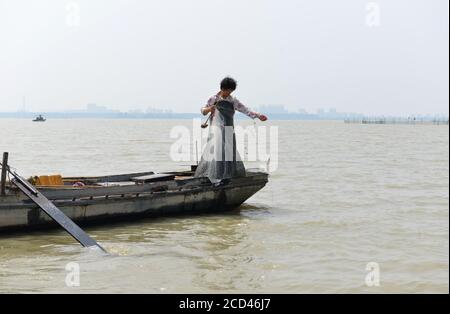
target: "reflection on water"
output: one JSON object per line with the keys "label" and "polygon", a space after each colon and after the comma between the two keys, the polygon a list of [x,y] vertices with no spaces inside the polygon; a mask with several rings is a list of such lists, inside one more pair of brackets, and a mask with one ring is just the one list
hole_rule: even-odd
{"label": "reflection on water", "polygon": [[[448,292],[449,210],[449,183],[448,126],[350,125],[338,122],[271,121],[279,127],[279,169],[271,175],[269,184],[237,211],[204,215],[161,218],[106,226],[92,226],[86,229],[112,254],[105,256],[97,251],[82,249],[70,237],[60,230],[0,236],[0,292],[58,292],[71,293],[136,292],[159,293],[182,292],[427,292]],[[1,139],[0,150],[10,151],[12,164],[25,175],[61,173],[68,176],[186,169],[183,165],[171,162],[168,156],[171,142],[169,129],[176,124],[192,125],[190,121],[88,120],[82,122],[88,132],[79,133],[80,120],[54,120],[38,125],[23,120],[0,120],[0,132],[7,130],[11,136]],[[81,270],[81,287],[65,287],[66,265],[69,261],[79,263]],[[370,262],[379,263],[381,271],[381,287],[369,287],[365,285],[366,265]]]}
{"label": "reflection on water", "polygon": [[[148,277],[140,277],[135,283],[144,285],[125,288],[138,291],[150,280],[154,284],[161,280],[161,290],[177,291],[180,281],[174,285],[164,285],[166,275],[174,278],[176,272],[182,274],[181,282],[189,279],[188,289],[209,290],[221,289],[230,290],[236,289],[236,281],[240,281],[245,275],[245,264],[251,264],[255,257],[253,252],[248,249],[247,217],[238,210],[233,212],[211,215],[201,215],[190,218],[160,218],[137,223],[117,224],[107,227],[86,228],[88,232],[106,248],[110,255],[105,257],[101,252],[83,249],[76,245],[63,231],[34,232],[28,235],[15,234],[13,237],[4,235],[0,237],[1,267],[0,275],[1,281],[0,292],[11,292],[11,286],[15,286],[22,276],[36,283],[44,279],[42,288],[46,291],[67,290],[64,286],[64,264],[74,261],[81,263],[83,272],[82,278],[90,281],[89,276],[109,275],[114,276],[123,272],[134,277],[144,272]],[[192,273],[186,273],[176,266],[186,264],[195,269]],[[47,272],[53,272],[54,276],[46,276]],[[153,284],[149,292],[156,292]],[[79,291],[84,291],[84,284]],[[166,268],[172,269],[168,274]],[[94,287],[86,287],[88,291]],[[50,285],[48,281],[55,281]],[[26,290],[32,292],[40,290]],[[230,277],[228,271],[233,273]],[[172,265],[168,265],[169,260]]]}

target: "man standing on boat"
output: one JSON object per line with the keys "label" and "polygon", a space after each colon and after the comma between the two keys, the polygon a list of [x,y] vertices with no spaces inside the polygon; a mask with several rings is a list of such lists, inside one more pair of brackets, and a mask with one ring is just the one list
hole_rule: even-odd
{"label": "man standing on boat", "polygon": [[206,146],[200,162],[195,173],[195,177],[207,177],[213,182],[217,182],[223,179],[245,176],[245,167],[236,149],[236,140],[234,130],[234,114],[236,110],[248,116],[253,119],[257,118],[262,121],[266,121],[267,117],[264,115],[249,109],[236,98],[231,95],[236,89],[237,83],[233,78],[227,77],[221,81],[220,90],[216,95],[210,97],[206,105],[201,110],[203,115],[210,114],[211,125]]}

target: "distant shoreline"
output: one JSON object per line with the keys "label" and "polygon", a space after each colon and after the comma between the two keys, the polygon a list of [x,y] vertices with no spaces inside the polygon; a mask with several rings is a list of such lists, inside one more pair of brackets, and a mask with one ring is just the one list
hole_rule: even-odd
{"label": "distant shoreline", "polygon": [[[109,119],[114,120],[127,119],[170,120],[203,119],[204,117],[199,113],[95,113],[85,112],[75,113],[69,112],[65,113],[51,112],[0,112],[0,119],[27,119],[31,120],[40,114],[49,119]],[[411,120],[420,121],[448,121],[448,117],[442,115],[412,116],[399,117],[393,116],[369,116],[354,114],[346,114],[326,115],[302,113],[267,113],[271,120],[296,120],[317,121],[321,120],[336,121],[345,121],[380,120],[388,120],[407,121]],[[236,119],[246,119],[244,115],[237,114]]]}
{"label": "distant shoreline", "polygon": [[[181,113],[159,114],[134,114],[130,113],[112,114],[103,114],[81,113],[34,113],[30,114],[28,113],[24,114],[18,113],[0,113],[0,119],[10,118],[19,119],[33,119],[40,114],[48,119],[109,119],[113,120],[128,119],[169,120],[182,120],[199,118],[197,119],[203,119],[206,118],[199,113]],[[333,120],[342,121],[346,119],[346,117],[322,117],[312,114],[283,114],[269,113],[270,120]],[[246,119],[247,117],[243,115],[237,114],[235,119]]]}

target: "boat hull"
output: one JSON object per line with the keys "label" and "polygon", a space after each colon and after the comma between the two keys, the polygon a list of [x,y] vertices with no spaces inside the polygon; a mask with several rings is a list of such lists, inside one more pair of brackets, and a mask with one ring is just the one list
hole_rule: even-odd
{"label": "boat hull", "polygon": [[[92,189],[63,190],[47,189],[41,190],[52,202],[70,218],[80,225],[91,223],[102,224],[115,221],[139,219],[143,217],[149,217],[179,214],[208,213],[238,208],[241,204],[265,186],[268,178],[267,174],[260,172],[245,177],[233,179],[225,184],[216,185],[212,184],[185,184],[163,191],[154,191],[155,184],[150,184],[138,186]],[[43,211],[26,199],[18,192],[5,197],[0,198],[0,232],[34,228],[45,228],[55,226],[54,222]]]}

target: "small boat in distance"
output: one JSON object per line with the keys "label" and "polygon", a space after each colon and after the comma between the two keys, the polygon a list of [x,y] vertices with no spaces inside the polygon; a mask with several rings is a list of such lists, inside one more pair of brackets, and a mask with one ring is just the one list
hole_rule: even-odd
{"label": "small boat in distance", "polygon": [[42,115],[38,115],[35,119],[31,120],[34,122],[45,122],[46,120]]}

